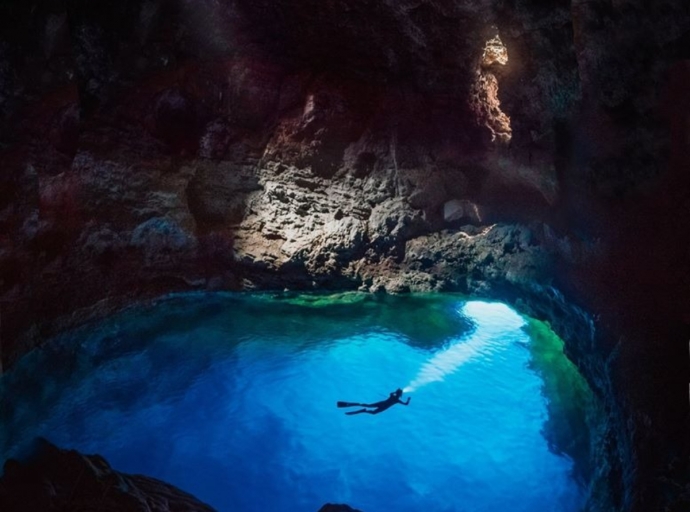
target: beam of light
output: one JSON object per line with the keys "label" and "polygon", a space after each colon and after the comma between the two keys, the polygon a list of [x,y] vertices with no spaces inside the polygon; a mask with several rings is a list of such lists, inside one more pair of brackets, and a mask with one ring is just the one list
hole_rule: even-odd
{"label": "beam of light", "polygon": [[473,358],[492,354],[508,346],[513,339],[508,333],[517,330],[526,323],[514,310],[503,304],[474,301],[466,303],[458,312],[468,317],[477,327],[468,337],[459,339],[448,347],[436,353],[433,357],[423,364],[415,378],[402,390],[407,393],[412,392],[429,383],[444,381],[445,377],[457,371],[460,367]]}

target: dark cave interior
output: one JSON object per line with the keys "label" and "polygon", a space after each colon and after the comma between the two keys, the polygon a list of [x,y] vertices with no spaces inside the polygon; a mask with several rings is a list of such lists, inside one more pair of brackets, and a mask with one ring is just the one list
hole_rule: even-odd
{"label": "dark cave interior", "polygon": [[[6,372],[24,355],[58,333],[171,292],[198,290],[358,290],[373,293],[456,292],[503,301],[546,323],[565,341],[565,350],[605,405],[606,421],[599,476],[610,489],[611,507],[625,512],[684,511],[690,507],[689,418],[686,388],[689,378],[690,278],[690,6],[685,0],[577,0],[550,2],[535,0],[383,0],[353,3],[342,0],[160,0],[7,2],[0,6],[0,360]],[[0,505],[12,491],[0,481]],[[164,490],[149,482],[152,495]]]}

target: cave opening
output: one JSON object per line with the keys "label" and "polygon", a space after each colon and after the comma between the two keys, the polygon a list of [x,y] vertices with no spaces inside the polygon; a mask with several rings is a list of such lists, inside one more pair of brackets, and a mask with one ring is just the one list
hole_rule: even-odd
{"label": "cave opening", "polygon": [[[364,511],[469,510],[580,511],[592,493],[590,458],[599,406],[581,375],[563,353],[563,342],[543,323],[524,316],[502,303],[481,301],[455,294],[390,296],[350,292],[335,294],[262,293],[258,294],[204,293],[172,295],[61,335],[27,355],[0,380],[1,393],[14,399],[2,402],[1,458],[25,457],[38,435],[60,446],[103,455],[116,470],[160,478],[188,491],[218,510],[317,510],[325,502],[345,502]],[[349,416],[335,406],[338,400],[370,402],[382,399],[399,386],[411,400],[409,407],[396,406],[382,414]]]}

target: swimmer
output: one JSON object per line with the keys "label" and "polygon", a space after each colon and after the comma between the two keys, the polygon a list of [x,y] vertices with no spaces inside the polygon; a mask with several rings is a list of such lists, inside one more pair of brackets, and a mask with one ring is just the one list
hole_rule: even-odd
{"label": "swimmer", "polygon": [[[337,407],[353,407],[357,406],[365,408],[359,410],[347,412],[346,415],[352,415],[364,413],[373,414],[377,414],[386,410],[396,404],[408,405],[410,401],[410,397],[408,397],[406,402],[399,400],[403,393],[402,389],[398,388],[395,392],[390,393],[389,397],[385,400],[370,404],[345,402],[338,402]],[[367,408],[372,408],[371,410]]]}

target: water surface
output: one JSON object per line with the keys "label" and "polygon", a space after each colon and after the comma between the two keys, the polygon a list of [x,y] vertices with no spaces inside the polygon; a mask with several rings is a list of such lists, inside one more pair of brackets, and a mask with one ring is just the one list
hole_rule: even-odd
{"label": "water surface", "polygon": [[[534,352],[527,320],[505,305],[445,296],[376,297],[357,294],[318,296],[195,294],[171,297],[152,306],[134,309],[60,338],[24,358],[0,383],[2,394],[0,444],[2,459],[19,454],[35,436],[42,435],[59,446],[102,455],[119,471],[145,474],[173,483],[222,511],[317,511],[325,502],[346,503],[363,511],[576,512],[582,507],[583,494],[573,477],[573,462],[555,440],[585,436],[580,411],[558,405],[573,403],[572,397],[558,396],[559,383],[567,383],[571,394],[575,372],[561,353],[551,351],[547,363]],[[381,414],[348,416],[336,406],[336,400],[371,402],[381,400],[399,386],[412,398],[409,407],[397,405]]]}

